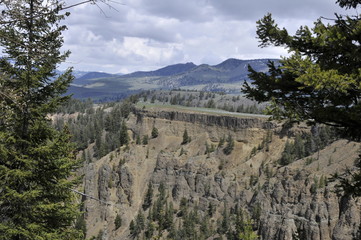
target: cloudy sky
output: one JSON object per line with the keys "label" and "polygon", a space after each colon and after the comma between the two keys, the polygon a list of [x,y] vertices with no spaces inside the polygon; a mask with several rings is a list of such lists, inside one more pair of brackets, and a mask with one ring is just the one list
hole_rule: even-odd
{"label": "cloudy sky", "polygon": [[[112,73],[127,73],[142,70],[154,70],[171,64],[191,62],[198,64],[216,64],[229,58],[247,59],[264,58],[277,58],[288,53],[282,48],[259,48],[256,36],[256,21],[263,17],[268,12],[272,13],[280,27],[285,27],[292,33],[301,25],[311,25],[320,16],[333,18],[335,12],[341,12],[340,8],[335,4],[335,0],[181,0],[108,0],[109,6],[101,2],[97,5],[91,4],[84,4],[70,9],[71,14],[65,22],[69,29],[64,33],[65,40],[64,49],[71,49],[72,55],[61,68],[72,66],[77,70],[94,71],[102,71]],[[66,0],[68,6],[85,0]]]}

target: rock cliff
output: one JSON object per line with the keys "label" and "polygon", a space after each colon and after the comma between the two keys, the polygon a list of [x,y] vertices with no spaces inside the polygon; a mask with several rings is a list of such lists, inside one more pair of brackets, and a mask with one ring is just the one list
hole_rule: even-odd
{"label": "rock cliff", "polygon": [[[288,128],[260,117],[225,116],[217,114],[167,110],[135,109],[127,121],[131,143],[127,146],[119,149],[94,162],[88,163],[83,167],[85,193],[101,201],[87,198],[84,203],[88,237],[99,236],[103,239],[131,239],[129,225],[141,210],[149,183],[155,188],[164,183],[168,198],[176,208],[180,207],[182,199],[186,199],[189,205],[197,206],[198,211],[207,212],[210,205],[215,207],[215,213],[212,217],[214,224],[221,219],[225,206],[231,208],[240,207],[253,216],[253,226],[262,239],[278,239],[283,240],[296,239],[337,240],[358,238],[361,215],[360,199],[340,195],[334,191],[336,182],[331,182],[327,179],[334,173],[343,174],[346,167],[352,168],[360,147],[359,143],[342,140],[337,140],[307,158],[300,159],[282,168],[278,163],[287,142],[293,140],[297,132],[310,132],[307,126],[300,125],[292,128]],[[234,141],[233,151],[228,155],[218,146],[227,136],[231,136]],[[136,136],[151,135],[152,128],[158,128],[159,135],[155,138],[150,138],[148,144],[136,144]],[[182,144],[182,137],[186,129],[191,139],[190,143]],[[114,222],[117,215],[122,217],[122,225],[116,229]],[[168,233],[163,233],[158,237],[166,239]],[[208,151],[211,145],[213,151]]]}

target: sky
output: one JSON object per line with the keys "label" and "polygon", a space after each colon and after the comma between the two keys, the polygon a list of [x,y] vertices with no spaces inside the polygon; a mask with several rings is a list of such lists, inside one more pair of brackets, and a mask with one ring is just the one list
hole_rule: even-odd
{"label": "sky", "polygon": [[[286,49],[273,47],[263,48],[258,47],[259,43],[256,37],[256,21],[262,18],[267,12],[271,13],[280,27],[285,27],[290,33],[294,33],[301,25],[311,26],[320,16],[324,17],[333,18],[335,13],[344,11],[332,0],[189,0],[98,0],[98,4],[83,4],[69,9],[71,14],[64,22],[69,29],[63,34],[64,40],[63,50],[69,50],[73,53],[59,68],[65,68],[73,66],[75,70],[90,71],[98,71],[112,73],[128,73],[136,71],[144,71],[155,70],[172,64],[192,62],[198,65],[203,64],[215,65],[229,58],[245,59],[276,58],[288,55]],[[85,0],[65,0],[68,6]]]}

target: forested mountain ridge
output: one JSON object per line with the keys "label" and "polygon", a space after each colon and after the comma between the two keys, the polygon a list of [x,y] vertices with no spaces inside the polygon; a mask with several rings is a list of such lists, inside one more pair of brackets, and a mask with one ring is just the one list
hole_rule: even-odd
{"label": "forested mountain ridge", "polygon": [[[200,112],[196,108],[174,109],[143,102],[144,95],[136,105],[137,99],[133,98],[126,102],[101,105],[95,107],[77,106],[84,111],[63,115],[59,113],[55,119],[65,119],[70,131],[79,137],[85,136],[85,142],[80,149],[79,157],[84,159],[84,166],[80,173],[85,175],[82,188],[89,197],[83,199],[87,238],[100,239],[130,239],[158,237],[162,239],[237,239],[243,234],[250,234],[254,240],[257,234],[264,239],[352,239],[359,236],[360,214],[359,199],[340,196],[334,191],[337,183],[329,180],[332,174],[344,175],[348,166],[351,170],[361,144],[340,139],[331,128],[319,126],[311,128],[303,124],[292,127],[255,116],[237,116]],[[86,134],[87,128],[95,133]]]}

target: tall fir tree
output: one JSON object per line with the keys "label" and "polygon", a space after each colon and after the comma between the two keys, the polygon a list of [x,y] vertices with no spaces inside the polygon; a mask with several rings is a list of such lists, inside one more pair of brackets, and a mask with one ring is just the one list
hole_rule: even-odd
{"label": "tall fir tree", "polygon": [[148,187],[146,195],[142,207],[144,211],[148,209],[151,205],[153,200],[153,187],[151,183],[148,183]]}
{"label": "tall fir tree", "polygon": [[44,239],[82,239],[82,233],[73,227],[74,221],[79,213],[79,209],[75,202],[75,197],[71,190],[76,184],[76,178],[70,178],[78,164],[74,155],[74,148],[70,141],[68,130],[57,131],[51,125],[49,115],[68,98],[62,96],[73,78],[70,70],[59,76],[55,71],[59,63],[65,60],[69,53],[60,51],[63,41],[61,34],[67,28],[59,23],[68,13],[60,13],[64,2],[56,0],[3,0],[2,5],[2,13],[0,17],[0,44],[3,52],[0,62],[0,110],[1,114],[0,135],[0,239],[13,240]]}
{"label": "tall fir tree", "polygon": [[120,143],[121,147],[123,145],[127,145],[129,143],[129,139],[128,130],[125,120],[123,120],[121,126],[120,132],[119,135]]}

